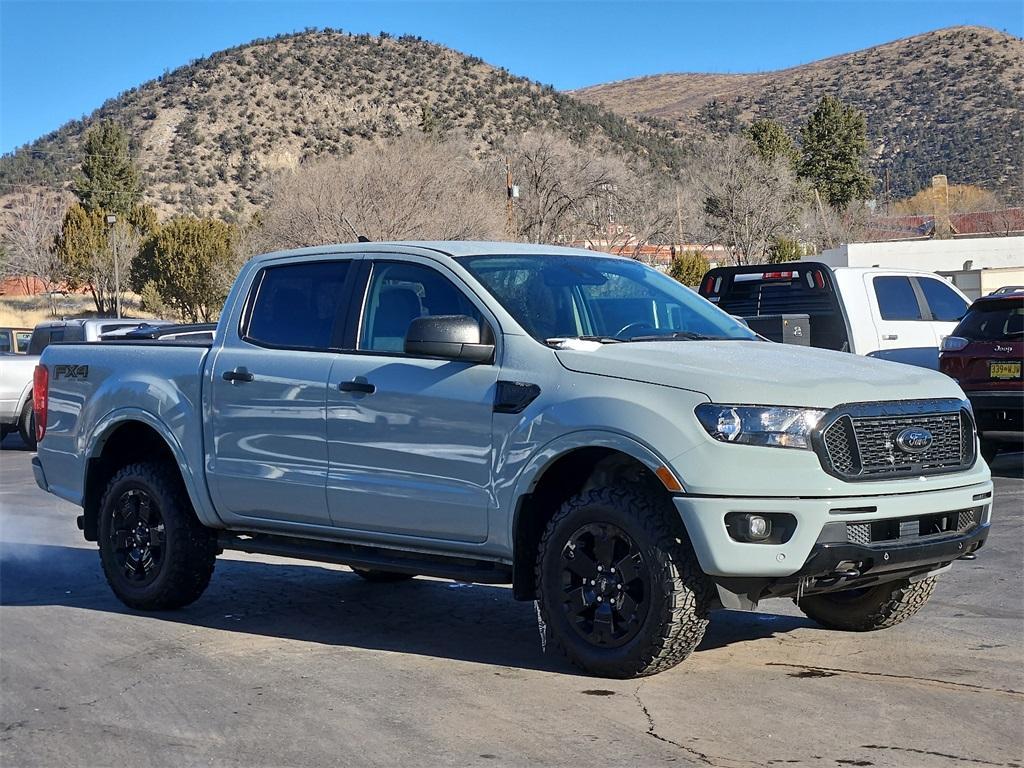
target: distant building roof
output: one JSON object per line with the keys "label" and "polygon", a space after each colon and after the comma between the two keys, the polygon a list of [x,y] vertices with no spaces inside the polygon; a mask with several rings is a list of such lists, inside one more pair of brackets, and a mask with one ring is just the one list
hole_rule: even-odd
{"label": "distant building roof", "polygon": [[[953,237],[1003,236],[1024,233],[1024,207],[1013,207],[994,211],[950,214],[949,221]],[[877,216],[868,220],[864,240],[873,242],[932,238],[935,231],[935,215],[906,215],[902,216]]]}

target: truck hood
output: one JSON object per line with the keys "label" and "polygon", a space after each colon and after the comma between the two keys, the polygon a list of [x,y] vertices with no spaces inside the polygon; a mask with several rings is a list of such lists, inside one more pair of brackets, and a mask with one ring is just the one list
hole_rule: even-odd
{"label": "truck hood", "polygon": [[704,394],[713,402],[740,404],[789,405],[830,408],[843,403],[887,400],[965,397],[958,385],[945,375],[924,368],[867,358],[848,353],[758,341],[660,341],[603,345],[591,350],[556,349],[556,355],[564,367],[572,371],[689,390]]}

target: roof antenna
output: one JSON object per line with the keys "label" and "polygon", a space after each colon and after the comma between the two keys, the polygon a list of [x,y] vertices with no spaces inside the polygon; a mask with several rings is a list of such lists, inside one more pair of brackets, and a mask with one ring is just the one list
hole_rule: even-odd
{"label": "roof antenna", "polygon": [[359,234],[355,228],[344,214],[342,214],[341,218],[347,226],[351,229],[353,234],[356,238],[358,243],[363,243],[372,242],[369,238],[364,235]]}

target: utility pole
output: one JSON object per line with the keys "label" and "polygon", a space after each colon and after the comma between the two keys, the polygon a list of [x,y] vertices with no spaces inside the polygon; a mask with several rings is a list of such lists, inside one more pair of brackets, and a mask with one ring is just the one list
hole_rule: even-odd
{"label": "utility pole", "polygon": [[514,199],[518,198],[518,187],[513,184],[513,180],[510,155],[506,155],[505,161],[507,198],[506,203],[506,235],[509,241],[514,240],[515,234],[515,220]]}
{"label": "utility pole", "polygon": [[121,319],[121,295],[117,238],[114,230],[118,217],[114,214],[107,214],[105,219],[108,226],[108,237],[112,249],[114,265],[115,293],[116,318]]}

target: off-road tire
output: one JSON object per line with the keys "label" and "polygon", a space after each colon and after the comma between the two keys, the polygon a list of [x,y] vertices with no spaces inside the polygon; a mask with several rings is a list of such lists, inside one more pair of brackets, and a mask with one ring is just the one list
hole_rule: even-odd
{"label": "off-road tire", "polygon": [[843,592],[807,596],[800,601],[799,607],[809,618],[827,628],[836,630],[865,632],[888,628],[897,625],[917,613],[929,599],[937,582],[937,577],[931,577],[912,583],[905,581],[888,582],[867,588],[862,594],[852,596]]}
{"label": "off-road tire", "polygon": [[[551,644],[582,670],[597,676],[623,679],[652,675],[671,668],[683,661],[699,644],[707,626],[713,588],[698,563],[678,514],[667,497],[639,485],[595,488],[568,499],[548,523],[540,543],[535,572],[539,611]],[[646,615],[635,635],[619,647],[604,647],[581,636],[572,626],[564,606],[563,552],[579,529],[593,525],[612,525],[629,536],[641,555],[648,602]]]}
{"label": "off-road tire", "polygon": [[30,450],[36,450],[37,446],[35,431],[35,422],[33,408],[33,403],[31,395],[24,405],[18,421],[18,430],[22,440]]}
{"label": "off-road tire", "polygon": [[[99,546],[101,563],[107,580],[115,595],[127,606],[142,610],[167,610],[186,606],[200,597],[211,579],[218,550],[215,535],[197,519],[176,469],[159,463],[143,462],[122,467],[111,479],[100,502],[99,517]],[[116,504],[130,491],[143,491],[157,508],[163,527],[163,548],[159,570],[151,582],[140,587],[129,580],[117,558],[113,529]]]}
{"label": "off-road tire", "polygon": [[353,566],[352,571],[365,580],[372,583],[392,583],[404,581],[414,578],[415,574],[410,574],[370,569],[354,568]]}

